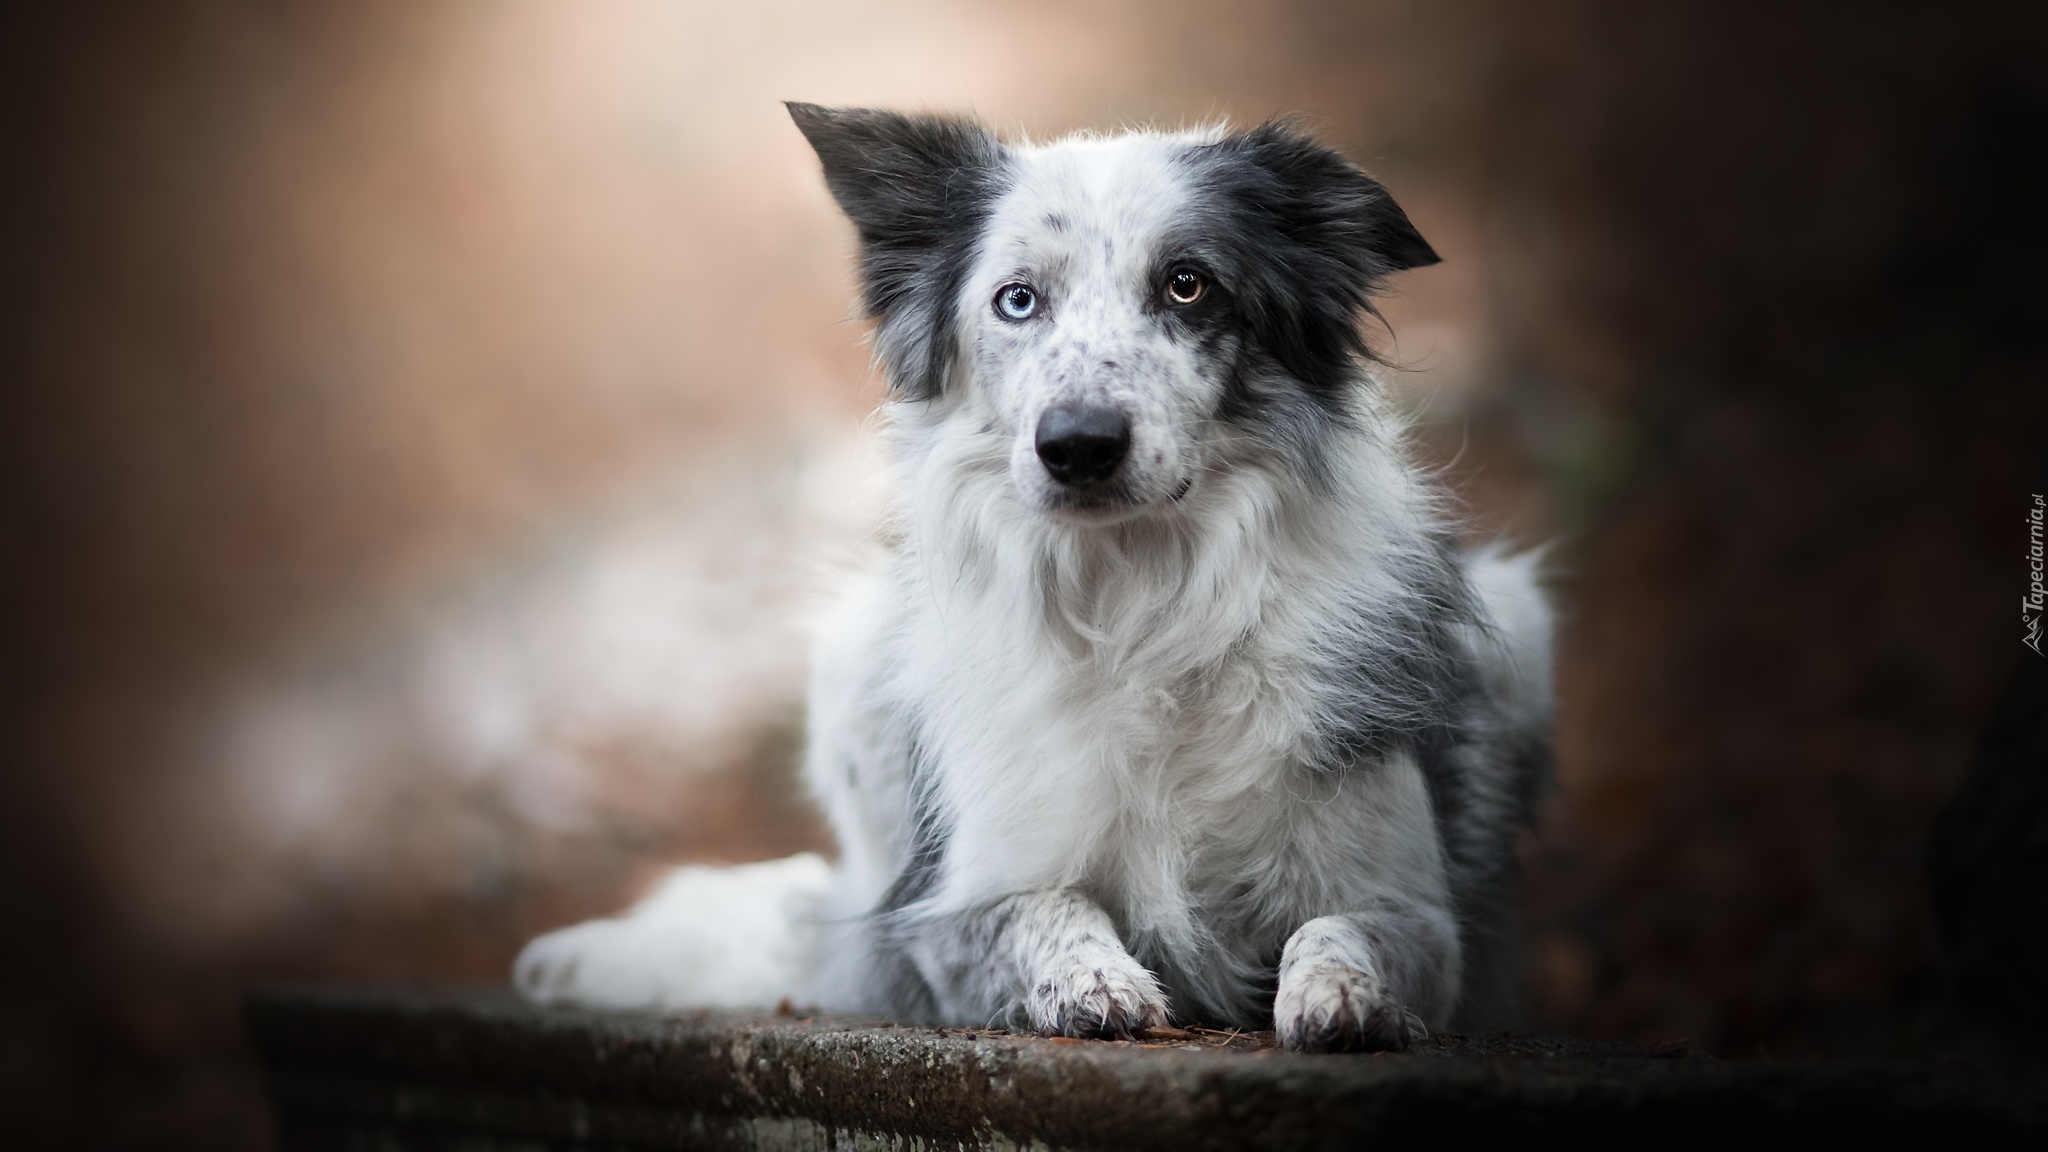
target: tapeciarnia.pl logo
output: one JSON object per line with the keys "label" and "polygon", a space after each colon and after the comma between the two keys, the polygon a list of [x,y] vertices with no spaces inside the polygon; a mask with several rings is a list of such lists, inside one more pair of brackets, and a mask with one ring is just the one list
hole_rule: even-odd
{"label": "tapeciarnia.pl logo", "polygon": [[2022,620],[2024,629],[2023,644],[2039,655],[2043,655],[2042,642],[2042,627],[2044,604],[2048,604],[2048,591],[2044,591],[2044,510],[2044,498],[2042,494],[2034,494],[2029,512],[2029,533],[2030,545],[2028,555],[2031,579],[2028,594],[2023,600]]}

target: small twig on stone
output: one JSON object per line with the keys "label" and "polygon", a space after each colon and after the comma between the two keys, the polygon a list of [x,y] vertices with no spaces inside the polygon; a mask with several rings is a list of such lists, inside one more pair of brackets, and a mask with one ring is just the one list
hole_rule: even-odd
{"label": "small twig on stone", "polygon": [[1142,1040],[1188,1040],[1194,1038],[1194,1032],[1164,1025],[1156,1025],[1137,1029],[1133,1035]]}

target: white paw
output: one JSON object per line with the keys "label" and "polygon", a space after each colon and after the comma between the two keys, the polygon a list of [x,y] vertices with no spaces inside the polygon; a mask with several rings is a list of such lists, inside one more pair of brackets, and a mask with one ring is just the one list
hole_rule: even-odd
{"label": "white paw", "polygon": [[1154,976],[1121,948],[1093,945],[1070,951],[1038,977],[1026,998],[1027,1013],[1033,1028],[1044,1035],[1128,1037],[1141,1028],[1167,1025],[1168,1003]]}
{"label": "white paw", "polygon": [[1322,917],[1304,924],[1287,942],[1280,965],[1274,1011],[1276,1032],[1284,1048],[1297,1051],[1401,1051],[1428,1034],[1425,1023],[1394,996],[1380,975],[1373,945],[1359,927],[1340,917]]}
{"label": "white paw", "polygon": [[1275,1000],[1275,1028],[1284,1047],[1295,1051],[1401,1051],[1428,1034],[1422,1021],[1386,994],[1379,981],[1369,973],[1331,961],[1284,970]]}
{"label": "white paw", "polygon": [[586,922],[542,936],[528,944],[515,962],[513,976],[518,991],[540,1003],[570,1002],[609,1007],[769,1007],[784,997],[807,998],[815,960],[819,900],[830,883],[830,868],[816,855],[805,854],[785,860],[731,868],[681,868],[625,916]]}

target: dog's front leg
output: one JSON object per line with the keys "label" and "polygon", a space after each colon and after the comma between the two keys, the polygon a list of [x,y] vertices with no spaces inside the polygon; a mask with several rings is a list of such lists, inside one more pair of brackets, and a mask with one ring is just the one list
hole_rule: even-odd
{"label": "dog's front leg", "polygon": [[1285,1048],[1304,1051],[1402,1050],[1447,1019],[1458,994],[1461,952],[1455,921],[1448,910],[1396,897],[1385,897],[1356,912],[1320,917],[1303,924],[1287,942],[1280,961],[1274,1023]]}
{"label": "dog's front leg", "polygon": [[1044,1035],[1128,1037],[1139,1029],[1167,1024],[1168,1002],[1157,981],[1124,947],[1108,914],[1092,900],[1073,889],[1053,889],[1014,895],[964,916],[956,940],[964,947],[926,968],[936,976],[961,1017],[988,1019],[1021,1009],[1030,1027]]}

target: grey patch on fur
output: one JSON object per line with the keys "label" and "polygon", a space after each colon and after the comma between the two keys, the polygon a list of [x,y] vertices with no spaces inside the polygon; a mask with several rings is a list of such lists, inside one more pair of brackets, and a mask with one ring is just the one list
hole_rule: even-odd
{"label": "grey patch on fur", "polygon": [[872,953],[876,1001],[904,1019],[922,1020],[937,1019],[940,1014],[932,986],[918,965],[913,943],[924,934],[917,923],[915,906],[930,893],[945,859],[949,833],[932,798],[933,772],[914,720],[909,720],[909,773],[910,841],[903,869],[865,919],[865,945]]}
{"label": "grey patch on fur", "polygon": [[1401,747],[1424,755],[1424,772],[1440,810],[1454,810],[1461,802],[1454,792],[1456,773],[1442,762],[1441,751],[1455,738],[1478,682],[1476,665],[1459,632],[1478,621],[1474,597],[1446,541],[1437,540],[1428,555],[1386,557],[1384,562],[1395,571],[1396,591],[1351,605],[1348,619],[1334,621],[1320,650],[1311,655],[1327,692],[1317,735],[1323,752],[1313,766],[1328,769],[1380,758]]}
{"label": "grey patch on fur", "polygon": [[1501,720],[1501,703],[1489,698],[1467,638],[1488,628],[1451,541],[1439,538],[1429,554],[1387,560],[1400,568],[1397,593],[1353,606],[1354,624],[1329,634],[1330,646],[1315,656],[1324,669],[1328,692],[1318,731],[1324,754],[1311,765],[1322,772],[1367,768],[1397,749],[1412,752],[1423,772],[1442,844],[1463,947],[1465,976],[1455,1026],[1499,1028],[1517,1022],[1513,969],[1518,959],[1511,909],[1517,877],[1513,848],[1515,830],[1529,822],[1551,772],[1549,730],[1512,727]]}
{"label": "grey patch on fur", "polygon": [[1269,461],[1299,475],[1313,492],[1328,495],[1332,485],[1329,457],[1333,432],[1353,419],[1348,413],[1335,412],[1290,381],[1276,375],[1275,365],[1241,362],[1228,378],[1216,415],[1218,419],[1265,444]]}
{"label": "grey patch on fur", "polygon": [[925,897],[938,877],[945,856],[948,834],[931,795],[933,775],[922,740],[916,734],[913,724],[909,747],[910,843],[905,867],[879,902],[876,911],[879,916],[897,913]]}

